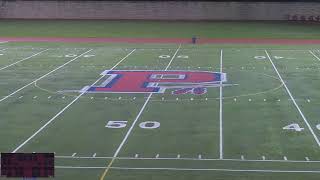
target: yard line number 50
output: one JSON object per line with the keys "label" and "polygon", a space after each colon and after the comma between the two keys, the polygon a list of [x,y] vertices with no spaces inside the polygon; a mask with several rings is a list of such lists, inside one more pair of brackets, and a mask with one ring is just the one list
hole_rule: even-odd
{"label": "yard line number 50", "polygon": [[[108,121],[108,122],[105,127],[114,129],[118,129],[126,127],[127,123],[127,121]],[[155,129],[160,127],[160,123],[155,121],[144,121],[146,122],[141,122],[139,125],[140,128],[145,129]]]}

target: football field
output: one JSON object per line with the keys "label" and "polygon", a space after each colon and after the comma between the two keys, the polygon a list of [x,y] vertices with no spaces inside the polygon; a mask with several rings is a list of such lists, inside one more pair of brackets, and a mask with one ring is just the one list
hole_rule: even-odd
{"label": "football field", "polygon": [[[316,46],[270,46],[152,44],[104,44],[96,45],[84,44],[16,43],[0,43],[0,152],[55,152],[56,175],[54,179],[61,180],[92,180],[124,180],[128,179],[151,180],[180,180],[229,179],[240,180],[257,179],[261,180],[274,179],[319,179],[320,175],[320,49]],[[151,73],[147,78],[158,78],[163,81],[184,78],[185,88],[168,83],[161,92],[137,92],[134,88],[148,89],[144,84],[140,84],[134,79],[129,81],[133,92],[122,92],[127,83],[112,91],[89,91],[90,87],[102,88],[120,84],[122,75],[119,80],[109,81],[111,72],[132,72],[134,78],[136,72]],[[188,81],[186,73],[213,73],[224,79],[212,84],[194,85],[192,81]],[[162,83],[152,83],[157,87]]]}

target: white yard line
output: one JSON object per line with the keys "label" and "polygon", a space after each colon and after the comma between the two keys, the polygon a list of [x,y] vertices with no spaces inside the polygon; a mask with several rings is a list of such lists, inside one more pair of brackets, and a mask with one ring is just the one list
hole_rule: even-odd
{"label": "white yard line", "polygon": [[40,54],[44,52],[49,50],[50,49],[46,49],[42,51],[37,53],[25,58],[15,62],[9,65],[5,66],[1,68],[0,67],[0,71],[12,66],[21,62],[27,60]]}
{"label": "white yard line", "polygon": [[[137,50],[135,49],[134,49],[124,57],[109,70],[112,70],[114,69],[121,63],[128,57]],[[95,84],[94,82],[93,86]]]}
{"label": "white yard line", "polygon": [[[39,129],[26,140],[16,148],[13,152],[14,153],[16,152],[33,138],[45,128],[59,116],[72,105],[83,95],[87,92],[85,91],[84,91],[80,94],[72,101],[67,105],[59,112],[54,116],[46,123]],[[123,61],[136,50],[133,50],[123,58],[114,66],[109,70],[112,70],[119,64]],[[93,83],[90,85],[92,86],[96,84],[98,82],[103,78],[106,76],[104,75],[103,75]],[[84,53],[77,57],[80,57],[85,54],[91,51],[90,49],[89,51],[88,51]]]}
{"label": "white yard line", "polygon": [[309,130],[313,136],[315,140],[319,147],[320,147],[320,142],[318,138],[312,128],[305,116],[296,102],[296,101],[286,84],[284,80],[282,78],[276,67],[271,58],[268,52],[265,49],[265,52],[273,67],[282,83],[291,99],[299,113],[307,126]]}
{"label": "white yard line", "polygon": [[[151,96],[152,98],[153,93],[150,93],[142,107],[139,112],[132,124],[131,126],[127,132],[124,138],[117,149],[113,156],[115,158],[117,157],[124,144],[127,140],[133,129],[137,121],[138,121],[146,106],[150,100]],[[180,45],[172,57],[168,65],[166,66],[165,71],[169,68],[173,60],[180,49],[181,47],[181,45]]]}
{"label": "white yard line", "polygon": [[0,103],[1,102],[15,94],[27,87],[40,80],[51,74],[56,71],[62,68],[68,64],[72,62],[89,52],[93,50],[92,49],[88,51],[87,51],[84,53],[76,57],[60,66],[51,71],[37,79],[36,79],[33,81],[20,88],[16,90],[10,94],[0,99]]}
{"label": "white yard line", "polygon": [[56,169],[104,169],[107,167],[97,166],[92,166],[94,167],[90,166],[55,166]]}
{"label": "white yard line", "polygon": [[[145,108],[150,100],[151,96],[152,98],[153,93],[150,93],[147,98],[139,112],[125,136],[115,152],[112,159],[108,165],[100,178],[100,180],[103,180],[114,161],[118,155],[123,146],[127,140],[133,129],[135,125],[139,119]],[[181,43],[175,52],[167,66],[166,65],[165,71],[167,71],[171,64],[173,60],[177,54],[181,47]]]}
{"label": "white yard line", "polygon": [[[320,171],[304,170],[278,170],[272,169],[274,170],[266,169],[223,169],[203,168],[157,168],[158,167],[151,168],[147,168],[141,167],[137,168],[129,167],[110,167],[110,169],[127,170],[154,170],[173,171],[214,171],[233,172],[253,172],[272,173],[320,173]],[[60,169],[103,169],[107,167],[97,166],[55,166],[55,168]]]}
{"label": "white yard line", "polygon": [[316,55],[310,50],[309,51],[316,59],[320,61],[320,58]]}
{"label": "white yard line", "polygon": [[[223,84],[221,80],[220,81],[220,97],[219,104],[220,108],[219,113],[220,129],[220,150],[219,148],[220,152],[220,159],[223,159],[223,108],[222,110],[223,106],[223,86],[222,88]],[[222,74],[223,66],[223,51],[221,48],[220,55],[220,74]]]}
{"label": "white yard line", "polygon": [[[225,161],[244,162],[270,162],[289,163],[320,163],[320,161],[310,161],[304,160],[306,161],[298,160],[282,160],[284,159],[278,160],[273,160],[269,159],[265,160],[241,159],[220,159],[202,158],[203,159],[195,158],[190,158],[176,157],[172,158],[168,157],[159,157],[157,158],[153,157],[147,158],[149,157],[138,157],[134,156],[136,157],[117,157],[114,159],[125,160],[172,160],[191,161]],[[55,156],[56,158],[65,159],[112,159],[115,157],[109,156],[94,156],[96,157],[88,156]]]}
{"label": "white yard line", "polygon": [[167,71],[171,65],[172,62],[180,49],[181,47],[181,43],[178,48],[175,52],[170,61],[166,67],[164,71]]}
{"label": "white yard line", "polygon": [[113,158],[116,158],[118,155],[124,144],[127,140],[136,123],[140,117],[149,101],[153,93],[150,93],[148,97],[147,98],[147,99],[140,110],[138,114],[133,122],[131,126],[127,132],[124,138],[118,147],[116,151],[113,156]]}
{"label": "white yard line", "polygon": [[141,168],[123,167],[111,167],[111,169],[131,170],[157,170],[176,171],[216,171],[235,172],[254,172],[273,173],[320,173],[320,171],[316,171],[300,170],[277,170],[259,169],[222,169],[204,168],[164,168]]}
{"label": "white yard line", "polygon": [[[304,52],[308,50],[309,49],[267,49],[270,51],[304,51]],[[258,50],[263,50],[261,49],[255,49]]]}

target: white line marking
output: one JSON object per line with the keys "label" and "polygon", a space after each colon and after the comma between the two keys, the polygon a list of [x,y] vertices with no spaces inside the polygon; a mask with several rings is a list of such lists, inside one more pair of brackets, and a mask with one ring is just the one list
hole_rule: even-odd
{"label": "white line marking", "polygon": [[[222,159],[223,159],[223,90],[222,85],[223,87],[222,81],[220,81],[220,92],[219,107],[220,105],[219,113],[220,129],[220,139],[219,137],[220,142],[220,146],[219,148],[220,154],[219,158]],[[220,73],[222,73],[223,65],[223,51],[221,48],[220,55]]]}
{"label": "white line marking", "polygon": [[320,146],[320,142],[318,138],[314,132],[311,126],[306,118],[302,112],[300,108],[296,102],[293,96],[288,88],[286,84],[282,78],[276,67],[271,58],[269,55],[269,54],[265,49],[265,52],[271,63],[279,78],[283,84],[283,85],[285,88],[287,92],[295,106],[298,111],[303,119],[305,123],[309,129],[315,140],[318,145],[319,146]]}
{"label": "white line marking", "polygon": [[111,169],[115,169],[132,170],[159,170],[178,171],[218,171],[237,172],[255,172],[274,173],[320,173],[320,171],[316,171],[300,170],[280,170],[254,169],[209,169],[211,168],[205,169],[187,168],[139,168],[121,167],[111,167]]}
{"label": "white line marking", "polygon": [[[85,91],[84,91],[80,94],[72,101],[67,105],[59,112],[54,116],[46,123],[32,135],[26,140],[16,148],[13,152],[14,153],[16,152],[23,146],[27,143],[34,137],[50,124],[53,121],[59,116],[74,103],[83,95],[87,92]],[[136,50],[134,50],[132,51],[119,61],[116,65],[120,64],[123,60],[124,60]],[[104,75],[99,78],[93,83],[90,85],[92,86],[101,80],[106,75]],[[91,51],[92,51],[92,49],[84,53],[77,57],[80,57],[85,54]],[[113,70],[116,66],[114,66],[109,70]]]}
{"label": "white line marking", "polygon": [[181,43],[178,48],[172,57],[169,63],[165,69],[164,71],[167,71],[171,64],[173,60],[177,54],[181,47]]}
{"label": "white line marking", "polygon": [[44,50],[35,54],[32,55],[28,57],[15,62],[9,65],[5,66],[1,68],[0,67],[0,71],[12,66],[21,62],[29,59],[42,53],[49,50],[50,49],[45,49],[47,50]]}
{"label": "white line marking", "polygon": [[103,169],[107,167],[96,167],[82,166],[55,166],[55,168],[60,169]]}
{"label": "white line marking", "polygon": [[[307,49],[270,49],[268,50],[275,51],[307,51]],[[258,50],[258,49],[257,48],[257,50]]]}
{"label": "white line marking", "polygon": [[132,124],[125,136],[124,138],[118,147],[113,156],[115,158],[117,157],[120,151],[127,139],[136,123],[144,110],[150,99],[152,95],[152,93],[150,93],[142,107],[139,112]]}
{"label": "white line marking", "polygon": [[316,55],[310,50],[309,51],[316,59],[320,61],[320,58]]}
{"label": "white line marking", "polygon": [[[125,142],[126,142],[134,127],[140,117],[153,94],[154,93],[150,93],[145,102],[140,110],[138,114],[134,120],[131,126],[127,132],[124,138],[118,147],[113,156],[113,158],[115,158],[117,157]],[[181,43],[178,48],[172,57],[168,65],[166,66],[165,71],[170,67],[170,65],[177,54],[181,47]],[[109,165],[108,167],[110,167]]]}
{"label": "white line marking", "polygon": [[[253,172],[272,173],[320,173],[320,171],[298,170],[280,170],[260,169],[214,169],[206,168],[208,169],[188,168],[147,168],[139,167],[141,168],[122,167],[110,167],[110,169],[127,170],[157,170],[176,171],[216,171],[235,172]],[[98,166],[94,167],[88,166],[55,166],[55,168],[60,169],[104,169],[108,167],[102,166]]]}
{"label": "white line marking", "polygon": [[[127,160],[173,160],[192,161],[226,161],[243,162],[241,161],[250,162],[270,162],[289,163],[320,163],[320,161],[308,161],[294,160],[290,160],[284,161],[286,160],[266,160],[268,159],[262,160],[257,160],[243,159],[245,160],[239,159],[209,159],[201,158],[203,159],[193,158],[181,158],[181,156],[176,158],[169,158],[161,157],[157,158],[151,157],[152,158],[143,157],[139,158],[138,154],[136,154],[135,157],[116,157],[116,159]],[[54,156],[57,158],[64,158],[68,159],[68,158],[87,159],[111,159],[114,157],[97,157],[85,156],[81,157],[63,156]]]}
{"label": "white line marking", "polygon": [[60,69],[70,63],[74,61],[82,56],[87,53],[91,51],[92,51],[92,49],[82,54],[67,62],[51,71],[37,79],[29,83],[13,92],[7,96],[1,99],[0,98],[0,102],[4,101],[4,100],[20,91],[29,86],[42,79],[54,72]]}

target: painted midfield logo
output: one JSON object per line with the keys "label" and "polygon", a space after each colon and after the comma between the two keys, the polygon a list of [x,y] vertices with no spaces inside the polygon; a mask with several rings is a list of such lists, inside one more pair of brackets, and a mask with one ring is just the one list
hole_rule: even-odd
{"label": "painted midfield logo", "polygon": [[204,71],[173,71],[141,70],[107,70],[100,74],[109,77],[98,86],[87,86],[82,89],[81,92],[85,91],[88,93],[164,93],[168,89],[173,89],[172,94],[194,94],[199,95],[207,93],[207,87],[220,87],[222,84],[222,82],[226,82],[226,74],[224,73]]}

